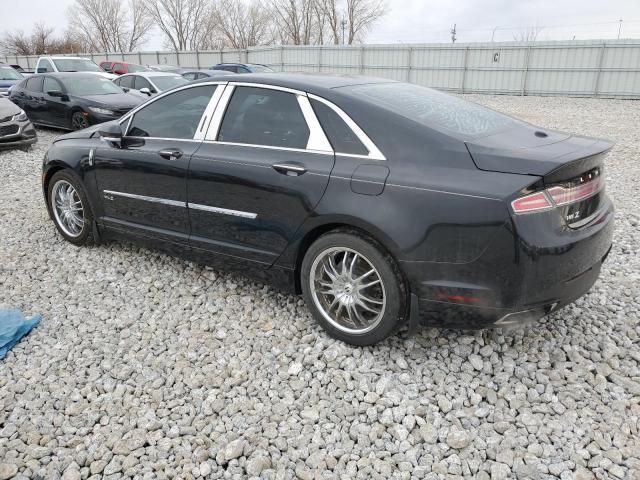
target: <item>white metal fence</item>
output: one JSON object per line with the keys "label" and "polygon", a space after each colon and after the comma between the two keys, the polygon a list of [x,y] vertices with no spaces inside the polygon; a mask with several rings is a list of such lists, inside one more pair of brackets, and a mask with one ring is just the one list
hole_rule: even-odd
{"label": "white metal fence", "polygon": [[[640,40],[621,40],[595,41],[564,41],[523,43],[518,42],[450,44],[331,46],[281,46],[257,47],[246,50],[196,51],[175,52],[167,51],[128,53],[104,53],[82,54],[98,62],[106,59],[121,60],[145,65],[170,64],[193,68],[205,68],[221,62],[262,63],[280,71],[326,72],[367,75],[401,80],[455,92],[527,95],[553,95],[640,99]],[[31,70],[35,68],[37,56],[5,56],[4,60]]]}

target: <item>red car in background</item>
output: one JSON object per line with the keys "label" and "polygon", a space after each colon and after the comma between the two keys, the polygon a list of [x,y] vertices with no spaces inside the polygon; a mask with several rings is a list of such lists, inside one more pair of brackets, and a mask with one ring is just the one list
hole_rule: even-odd
{"label": "red car in background", "polygon": [[107,60],[99,63],[100,67],[107,72],[119,75],[130,73],[140,72],[145,71],[151,71],[146,67],[135,64],[122,61],[111,61]]}

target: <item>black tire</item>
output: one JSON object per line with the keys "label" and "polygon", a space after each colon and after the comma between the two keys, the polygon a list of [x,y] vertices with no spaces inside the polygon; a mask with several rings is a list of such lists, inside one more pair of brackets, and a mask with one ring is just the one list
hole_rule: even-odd
{"label": "black tire", "polygon": [[76,131],[89,127],[90,125],[88,118],[88,116],[85,112],[81,111],[76,111],[72,113],[71,122],[71,128]]}
{"label": "black tire", "polygon": [[[69,171],[63,170],[55,173],[49,181],[47,192],[47,202],[50,213],[54,223],[59,233],[68,241],[76,245],[90,245],[94,244],[93,231],[94,216],[89,203],[86,192],[82,183],[74,174]],[[62,216],[56,213],[56,207],[54,203],[53,194],[54,190],[58,184],[64,185],[66,183],[71,185],[77,194],[81,203],[83,224],[77,235],[73,235],[63,226]]]}
{"label": "black tire", "polygon": [[[396,331],[404,322],[407,312],[407,291],[404,279],[393,257],[376,241],[358,231],[352,230],[340,230],[327,233],[315,241],[307,251],[301,265],[301,284],[304,298],[315,319],[332,337],[356,346],[372,345],[381,341]],[[373,279],[378,277],[381,281],[379,285],[378,292],[385,301],[374,321],[360,333],[355,327],[346,326],[335,318],[335,313],[330,314],[321,308],[323,304],[333,297],[322,296],[313,285],[320,285],[311,279],[312,268],[316,279],[323,259],[334,251],[333,255],[346,255],[339,252],[344,248],[347,255],[351,254],[346,263],[343,258],[340,269],[358,254],[358,262],[364,262],[376,270]],[[352,294],[354,284],[350,284],[348,292]],[[325,315],[332,317],[331,322]],[[335,308],[341,307],[338,302]],[[331,305],[327,308],[331,313]]]}

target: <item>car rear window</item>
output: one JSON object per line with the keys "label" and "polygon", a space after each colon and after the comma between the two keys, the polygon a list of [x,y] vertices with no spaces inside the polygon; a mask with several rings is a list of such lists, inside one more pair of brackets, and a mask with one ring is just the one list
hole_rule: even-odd
{"label": "car rear window", "polygon": [[517,126],[522,124],[517,120],[484,107],[438,91],[433,89],[406,83],[395,82],[347,86],[343,88],[356,96],[432,128],[437,129],[443,129],[463,135],[474,136],[481,136]]}

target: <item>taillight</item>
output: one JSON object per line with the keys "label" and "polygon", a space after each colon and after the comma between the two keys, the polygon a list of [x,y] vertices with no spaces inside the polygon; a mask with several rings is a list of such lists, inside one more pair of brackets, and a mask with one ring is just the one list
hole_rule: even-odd
{"label": "taillight", "polygon": [[569,187],[555,186],[547,190],[553,201],[557,206],[561,206],[579,201],[584,200],[592,196],[601,191],[604,185],[604,179],[601,175],[591,180],[576,186]]}
{"label": "taillight", "polygon": [[551,201],[547,195],[546,191],[542,191],[524,196],[512,201],[511,205],[515,213],[525,213],[536,212],[553,208]]}
{"label": "taillight", "polygon": [[595,170],[584,175],[578,179],[579,184],[565,187],[559,185],[518,198],[511,202],[514,213],[530,213],[542,211],[566,205],[584,200],[600,192],[604,187],[604,178],[601,174],[600,170]]}

